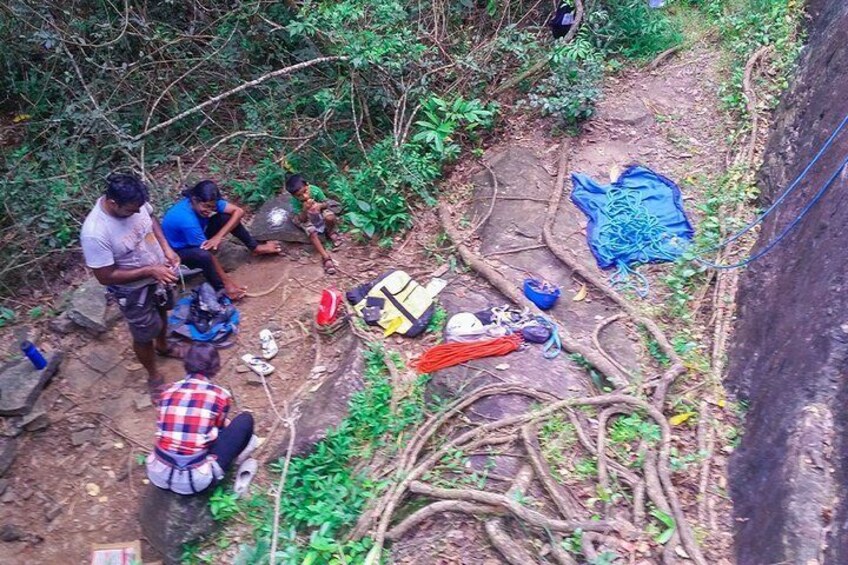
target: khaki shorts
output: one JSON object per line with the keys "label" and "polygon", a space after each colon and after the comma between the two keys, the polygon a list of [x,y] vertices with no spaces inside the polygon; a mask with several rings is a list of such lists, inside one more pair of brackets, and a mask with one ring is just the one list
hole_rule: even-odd
{"label": "khaki shorts", "polygon": [[328,207],[319,214],[307,214],[307,219],[303,223],[299,219],[299,215],[292,215],[292,223],[310,235],[314,233],[321,234],[326,233],[326,219],[333,216],[338,217],[342,212],[341,204],[337,201],[328,199],[326,203]]}

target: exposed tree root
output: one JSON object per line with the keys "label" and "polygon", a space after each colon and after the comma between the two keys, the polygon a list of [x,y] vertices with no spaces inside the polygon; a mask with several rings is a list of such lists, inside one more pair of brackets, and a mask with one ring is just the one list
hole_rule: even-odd
{"label": "exposed tree root", "polygon": [[654,404],[659,407],[663,406],[668,388],[675,379],[685,372],[685,367],[663,331],[656,322],[649,317],[643,315],[626,299],[614,290],[595,272],[583,264],[569,251],[564,250],[554,236],[553,228],[560,205],[571,151],[571,142],[568,137],[564,137],[560,147],[559,162],[556,183],[551,193],[546,219],[543,229],[543,240],[553,254],[574,273],[600,291],[620,308],[636,323],[645,327],[671,362],[671,366],[660,379],[654,394]]}
{"label": "exposed tree root", "polygon": [[393,541],[400,539],[411,530],[415,529],[426,520],[445,512],[455,512],[478,516],[493,516],[504,515],[508,512],[503,508],[472,503],[459,500],[440,500],[420,509],[406,518],[387,532],[386,539]]}
{"label": "exposed tree root", "polygon": [[542,455],[538,439],[538,432],[536,424],[528,424],[521,427],[521,434],[528,457],[537,476],[554,503],[562,517],[571,519],[579,517],[584,514],[579,504],[553,477],[546,461]]}
{"label": "exposed tree root", "polygon": [[600,342],[600,334],[604,328],[614,322],[628,316],[624,313],[618,313],[601,321],[594,330],[592,336],[592,342],[595,347],[608,361],[619,369],[623,374],[630,374],[629,370],[615,360],[603,347]]}
{"label": "exposed tree root", "polygon": [[447,489],[433,486],[414,480],[410,485],[410,491],[416,493],[439,499],[454,500],[468,500],[479,503],[501,507],[522,521],[538,529],[559,532],[572,533],[577,530],[607,533],[612,532],[631,531],[632,527],[628,523],[612,521],[572,520],[560,520],[550,518],[539,512],[523,506],[513,498],[501,494],[472,489]]}
{"label": "exposed tree root", "polygon": [[[550,313],[541,310],[523,295],[518,286],[509,280],[486,261],[463,243],[456,243],[456,249],[465,263],[484,278],[512,302],[522,307],[526,307],[539,314],[550,317]],[[580,355],[607,377],[617,388],[624,388],[630,384],[625,374],[623,374],[605,358],[593,349],[579,345],[563,324],[559,323],[563,347],[566,351]],[[462,236],[454,226],[450,216],[450,210],[444,202],[439,205],[439,214],[443,228],[453,242],[462,242]]]}

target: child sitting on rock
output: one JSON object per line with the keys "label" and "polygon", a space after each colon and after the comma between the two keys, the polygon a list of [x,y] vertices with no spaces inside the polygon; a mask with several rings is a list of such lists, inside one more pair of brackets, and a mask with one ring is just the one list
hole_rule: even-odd
{"label": "child sitting on rock", "polygon": [[319,187],[308,184],[300,174],[294,174],[286,180],[286,189],[292,197],[293,223],[307,233],[311,242],[322,259],[324,269],[327,274],[332,275],[336,273],[333,260],[321,241],[319,234],[324,234],[333,244],[334,249],[341,245],[341,239],[336,230],[338,223],[338,216],[341,212],[341,205],[336,201],[327,198]]}

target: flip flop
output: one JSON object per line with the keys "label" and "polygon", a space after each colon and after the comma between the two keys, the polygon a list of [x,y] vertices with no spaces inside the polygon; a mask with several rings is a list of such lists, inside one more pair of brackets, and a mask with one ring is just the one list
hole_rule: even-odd
{"label": "flip flop", "polygon": [[279,350],[271,331],[267,329],[260,330],[259,336],[261,347],[262,355],[265,360],[269,360],[276,356]]}
{"label": "flip flop", "polygon": [[332,243],[335,250],[341,247],[343,243],[341,236],[334,232],[327,236]]}
{"label": "flip flop", "polygon": [[323,266],[326,274],[331,275],[335,275],[337,271],[331,258],[323,260]]}
{"label": "flip flop", "polygon": [[250,370],[260,376],[266,376],[273,372],[275,368],[258,357],[250,354],[245,354],[241,359]]}
{"label": "flip flop", "polygon": [[258,470],[258,460],[250,458],[241,463],[236,474],[233,489],[235,495],[238,498],[248,493],[249,487]]}

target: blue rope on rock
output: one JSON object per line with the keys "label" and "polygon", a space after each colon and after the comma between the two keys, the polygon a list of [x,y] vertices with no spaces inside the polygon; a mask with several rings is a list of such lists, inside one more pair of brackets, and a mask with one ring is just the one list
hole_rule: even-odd
{"label": "blue rope on rock", "polygon": [[[794,229],[834,183],[848,163],[848,157],[846,157],[824,185],[820,188],[807,204],[799,213],[778,235],[775,239],[767,244],[759,251],[745,259],[736,263],[728,265],[720,265],[703,258],[703,253],[698,256],[694,260],[710,268],[727,270],[745,266],[767,254],[775,247]],[[791,194],[795,191],[812,168],[832,145],[838,135],[848,124],[848,113],[825,142],[813,158],[787,188],[764,212],[734,235],[705,252],[712,252],[722,249],[742,237],[752,229],[763,222]]]}

